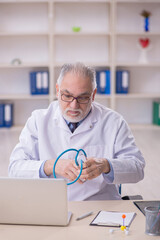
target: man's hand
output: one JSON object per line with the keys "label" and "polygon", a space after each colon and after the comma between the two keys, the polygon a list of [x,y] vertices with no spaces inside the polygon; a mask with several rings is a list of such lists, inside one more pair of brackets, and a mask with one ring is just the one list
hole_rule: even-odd
{"label": "man's hand", "polygon": [[[70,159],[65,160],[61,159],[57,162],[55,169],[55,173],[61,176],[70,180],[70,181],[74,181],[77,177],[79,174],[79,169],[76,165],[74,160]],[[55,160],[47,160],[44,165],[44,171],[47,176],[52,175],[53,173],[53,168]],[[84,182],[79,179],[77,182],[79,183],[83,183]]]}
{"label": "man's hand", "polygon": [[110,171],[110,165],[107,159],[103,158],[88,158],[83,164],[83,168],[82,175],[80,177],[81,179],[86,180],[90,180],[99,176],[100,174],[105,173],[109,173]]}

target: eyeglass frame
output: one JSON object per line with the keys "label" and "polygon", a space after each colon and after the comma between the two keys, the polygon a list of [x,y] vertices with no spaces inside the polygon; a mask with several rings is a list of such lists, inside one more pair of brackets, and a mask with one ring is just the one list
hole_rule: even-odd
{"label": "eyeglass frame", "polygon": [[77,103],[81,104],[85,104],[89,103],[90,100],[93,94],[93,93],[89,96],[87,102],[85,102],[83,103],[78,101],[79,98],[81,98],[81,96],[75,97],[71,95],[67,94],[69,95],[68,96],[72,97],[72,100],[70,101],[63,100],[62,97],[63,95],[68,95],[66,94],[62,92],[60,92],[61,96],[61,100],[65,102],[73,102],[75,98],[77,102]]}

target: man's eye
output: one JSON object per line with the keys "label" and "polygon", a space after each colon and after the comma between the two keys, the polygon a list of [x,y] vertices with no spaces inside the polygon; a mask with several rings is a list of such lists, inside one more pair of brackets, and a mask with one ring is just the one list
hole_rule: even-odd
{"label": "man's eye", "polygon": [[90,98],[86,96],[87,97],[80,97],[77,99],[82,100],[88,100]]}
{"label": "man's eye", "polygon": [[64,95],[64,97],[69,99],[73,97],[69,95]]}

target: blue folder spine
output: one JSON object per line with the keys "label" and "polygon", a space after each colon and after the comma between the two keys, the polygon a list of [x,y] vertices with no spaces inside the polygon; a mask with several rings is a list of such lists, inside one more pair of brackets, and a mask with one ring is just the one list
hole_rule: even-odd
{"label": "blue folder spine", "polygon": [[46,94],[50,93],[49,92],[49,73],[46,71],[33,71],[35,72],[30,72],[30,91],[31,95]]}
{"label": "blue folder spine", "polygon": [[0,127],[4,127],[4,104],[0,103]]}
{"label": "blue folder spine", "polygon": [[116,71],[116,93],[119,94],[127,94],[129,90],[129,71],[123,70],[120,70]]}
{"label": "blue folder spine", "polygon": [[97,93],[102,94],[110,94],[110,70],[105,70],[103,71],[96,71],[97,88]]}
{"label": "blue folder spine", "polygon": [[13,104],[4,104],[4,127],[11,127],[13,124]]}
{"label": "blue folder spine", "polygon": [[42,72],[42,93],[45,94],[49,94],[49,73],[47,72]]}

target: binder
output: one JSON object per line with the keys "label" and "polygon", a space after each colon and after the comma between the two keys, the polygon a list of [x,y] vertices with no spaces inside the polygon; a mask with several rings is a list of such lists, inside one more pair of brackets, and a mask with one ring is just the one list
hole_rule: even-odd
{"label": "binder", "polygon": [[42,94],[42,73],[41,72],[37,72],[36,75],[36,94]]}
{"label": "binder", "polygon": [[42,93],[45,94],[49,94],[49,81],[48,72],[42,72]]}
{"label": "binder", "polygon": [[11,127],[13,124],[13,104],[4,104],[4,126],[7,127]]}
{"label": "binder", "polygon": [[30,93],[33,95],[44,94],[48,94],[49,92],[49,73],[46,71],[33,71],[35,72],[30,72]]}
{"label": "binder", "polygon": [[30,72],[30,92],[32,95],[36,94],[36,72]]}
{"label": "binder", "polygon": [[0,127],[4,127],[4,104],[0,103]]}
{"label": "binder", "polygon": [[102,71],[98,71],[96,72],[97,88],[97,93],[102,94],[110,94],[110,70],[106,70]]}
{"label": "binder", "polygon": [[123,70],[120,70],[116,71],[116,93],[119,94],[127,94],[129,89],[129,71]]}
{"label": "binder", "polygon": [[153,124],[158,125],[160,125],[160,102],[153,102]]}

